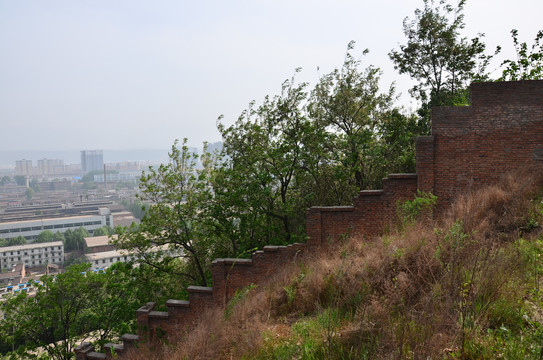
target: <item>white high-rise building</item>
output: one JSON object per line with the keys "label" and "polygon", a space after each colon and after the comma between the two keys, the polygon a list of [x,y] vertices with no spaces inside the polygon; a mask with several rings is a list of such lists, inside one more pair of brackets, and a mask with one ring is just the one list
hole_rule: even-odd
{"label": "white high-rise building", "polygon": [[104,165],[103,158],[103,150],[82,150],[81,153],[81,168],[83,174],[93,171],[99,170],[103,170]]}
{"label": "white high-rise building", "polygon": [[28,176],[33,175],[33,169],[32,160],[29,160],[23,159],[21,160],[17,160],[16,163],[15,174],[17,175],[21,175]]}

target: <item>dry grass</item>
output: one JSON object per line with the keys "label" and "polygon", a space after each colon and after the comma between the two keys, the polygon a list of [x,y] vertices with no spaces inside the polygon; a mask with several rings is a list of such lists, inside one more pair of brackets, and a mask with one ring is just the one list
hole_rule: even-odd
{"label": "dry grass", "polygon": [[236,305],[227,320],[221,308],[208,313],[195,330],[188,334],[174,347],[165,350],[161,357],[168,359],[227,359],[254,358],[267,347],[281,346],[282,341],[293,338],[293,326],[302,319],[318,316],[325,309],[340,309],[343,320],[325,334],[327,341],[349,350],[352,358],[402,359],[407,358],[422,359],[444,357],[465,352],[464,346],[479,328],[490,328],[493,324],[487,313],[495,300],[515,294],[507,285],[512,278],[519,276],[519,258],[502,250],[521,234],[529,237],[539,235],[540,229],[527,223],[529,215],[540,216],[534,209],[533,198],[543,187],[543,172],[531,169],[504,176],[500,183],[459,198],[440,220],[419,222],[402,231],[364,242],[355,237],[326,251],[307,255],[302,261],[280,271],[270,282],[250,291],[248,296]]}

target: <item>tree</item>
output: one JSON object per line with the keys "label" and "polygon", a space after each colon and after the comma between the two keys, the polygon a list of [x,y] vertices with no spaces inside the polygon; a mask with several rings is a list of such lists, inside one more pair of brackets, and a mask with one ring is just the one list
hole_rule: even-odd
{"label": "tree", "polygon": [[380,93],[379,87],[380,69],[370,66],[363,70],[359,69],[362,63],[350,53],[354,48],[354,41],[349,44],[343,67],[321,77],[312,94],[309,109],[312,118],[327,131],[329,149],[328,153],[332,156],[331,163],[339,165],[336,169],[338,180],[343,178],[343,187],[350,189],[349,194],[352,199],[358,190],[380,187],[382,176],[381,165],[379,161],[380,143],[378,133],[380,124],[384,123],[386,115],[391,108],[394,97],[394,89],[392,85],[386,93]]}
{"label": "tree", "polygon": [[[30,297],[24,293],[8,298],[3,309],[7,319],[0,321],[0,332],[3,340],[18,347],[16,354],[31,358],[37,348],[41,348],[45,353],[39,359],[73,359],[73,347],[85,340],[92,342],[100,347],[121,335],[135,330],[134,312],[141,304],[154,297],[137,291],[138,283],[143,280],[138,269],[132,268],[131,264],[117,263],[104,272],[95,273],[89,270],[89,264],[70,265],[64,273],[54,276],[43,276],[40,284],[34,283],[37,295]],[[164,290],[160,285],[160,278],[158,277],[148,284],[157,291]],[[86,339],[92,331],[93,339]]]}
{"label": "tree", "polygon": [[42,243],[51,242],[55,241],[53,232],[49,230],[43,230],[34,241],[36,243]]}
{"label": "tree", "polygon": [[30,187],[26,189],[25,193],[27,200],[31,200],[33,198],[34,194],[34,190]]}
{"label": "tree", "polygon": [[93,236],[108,236],[113,234],[113,229],[109,226],[105,226],[94,230],[93,232]]}
{"label": "tree", "polygon": [[14,179],[17,185],[22,186],[26,185],[26,177],[22,175],[16,175],[15,174]]}
{"label": "tree", "polygon": [[506,67],[503,71],[502,76],[499,80],[503,81],[526,80],[532,80],[543,79],[543,30],[538,31],[530,51],[528,51],[528,46],[525,42],[521,43],[518,42],[518,31],[514,28],[511,33],[517,57],[517,60],[505,60],[501,65],[506,65]]}
{"label": "tree", "polygon": [[223,152],[227,161],[216,178],[214,190],[217,207],[211,217],[217,219],[215,225],[231,245],[231,251],[238,254],[269,244],[283,244],[302,240],[305,234],[303,212],[297,207],[299,198],[297,178],[315,162],[309,158],[318,154],[308,152],[306,143],[315,135],[315,129],[304,110],[307,94],[305,83],[297,83],[294,78],[283,82],[281,94],[273,97],[267,96],[261,105],[256,108],[254,101],[241,115],[235,123],[228,127],[219,122],[218,127],[224,142]]}
{"label": "tree", "polygon": [[75,230],[68,229],[64,232],[65,244],[64,242],[65,251],[72,251],[74,250],[82,252],[84,247],[84,238],[90,236],[88,231],[82,227]]}
{"label": "tree", "polygon": [[[141,261],[163,271],[175,273],[198,285],[207,286],[208,282],[209,244],[210,238],[202,210],[206,205],[212,196],[210,180],[214,162],[202,161],[202,168],[195,168],[198,155],[189,152],[186,138],[179,149],[177,140],[172,147],[167,165],[161,164],[157,169],[150,167],[149,172],[143,174],[140,180],[140,200],[151,203],[139,226],[134,225],[120,235],[114,242],[117,247],[137,252]],[[176,259],[184,259],[181,263]]]}
{"label": "tree", "polygon": [[37,289],[35,297],[31,298],[24,292],[7,300],[4,306],[6,317],[2,324],[5,333],[9,334],[14,343],[25,344],[18,349],[19,355],[26,356],[40,346],[47,354],[46,358],[63,360],[72,358],[73,349],[82,339],[89,329],[83,315],[90,302],[95,298],[94,290],[97,286],[95,278],[87,277],[81,273],[88,269],[88,265],[69,267],[66,272],[55,277],[46,275],[41,278],[42,284],[34,284]]}
{"label": "tree", "polygon": [[124,198],[121,202],[121,203],[125,208],[127,210],[131,212],[134,216],[135,217],[141,220],[144,216],[146,211],[147,211],[148,206],[140,200],[138,199],[132,200],[132,199],[129,201],[125,199]]}
{"label": "tree", "polygon": [[65,238],[63,233],[59,231],[58,231],[54,233],[53,241],[62,241],[63,243],[65,242]]}
{"label": "tree", "polygon": [[29,185],[32,190],[34,190],[34,192],[40,192],[41,190],[41,188],[39,184],[37,178],[36,180],[35,178],[31,180]]}
{"label": "tree", "polygon": [[25,240],[27,239],[20,235],[14,238],[11,238],[7,240],[7,246],[14,246],[21,245],[25,245],[28,243],[27,240]]}
{"label": "tree", "polygon": [[2,178],[0,180],[0,186],[3,186],[9,183],[10,183],[11,179],[9,176],[2,176]]}
{"label": "tree", "polygon": [[403,30],[407,40],[407,45],[400,45],[400,51],[392,50],[389,55],[399,73],[409,75],[419,83],[410,90],[411,95],[420,100],[422,104],[419,113],[425,132],[429,132],[429,119],[431,107],[436,106],[447,106],[468,105],[469,95],[468,86],[471,81],[487,78],[486,68],[492,56],[485,55],[485,44],[480,39],[485,35],[481,34],[469,40],[460,36],[460,31],[465,27],[463,11],[465,0],[461,0],[456,7],[448,4],[446,0],[424,0],[424,9],[416,9],[414,19],[405,18],[403,25]]}

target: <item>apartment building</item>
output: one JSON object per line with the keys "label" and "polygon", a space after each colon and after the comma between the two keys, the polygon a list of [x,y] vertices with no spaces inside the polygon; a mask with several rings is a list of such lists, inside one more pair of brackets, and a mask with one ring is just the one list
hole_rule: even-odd
{"label": "apartment building", "polygon": [[43,266],[47,264],[63,264],[64,260],[64,244],[60,241],[55,242],[21,245],[0,248],[0,269],[9,271],[16,265],[21,263],[30,268]]}
{"label": "apartment building", "polygon": [[124,250],[112,250],[110,251],[100,252],[88,254],[86,256],[87,262],[91,264],[91,269],[94,270],[102,269],[110,266],[117,262],[126,262],[138,259],[138,255],[134,253],[130,253]]}

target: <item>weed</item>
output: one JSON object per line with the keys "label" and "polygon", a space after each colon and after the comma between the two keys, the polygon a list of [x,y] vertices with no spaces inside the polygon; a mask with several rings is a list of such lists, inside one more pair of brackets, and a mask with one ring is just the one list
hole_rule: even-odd
{"label": "weed", "polygon": [[397,207],[400,220],[403,228],[413,223],[418,219],[425,217],[430,218],[432,215],[435,207],[437,203],[437,197],[431,193],[424,192],[418,191],[414,199],[398,203]]}
{"label": "weed", "polygon": [[240,289],[236,290],[236,291],[232,299],[230,300],[225,309],[224,314],[225,319],[227,320],[231,317],[234,307],[244,299],[245,299],[250,291],[258,287],[256,285],[252,283]]}

